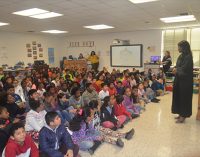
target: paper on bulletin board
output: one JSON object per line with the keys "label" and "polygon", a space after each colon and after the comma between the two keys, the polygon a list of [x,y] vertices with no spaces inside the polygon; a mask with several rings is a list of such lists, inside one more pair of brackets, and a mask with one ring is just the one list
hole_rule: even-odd
{"label": "paper on bulletin board", "polygon": [[54,48],[48,48],[48,54],[49,64],[54,64],[54,59],[55,61],[54,54]]}

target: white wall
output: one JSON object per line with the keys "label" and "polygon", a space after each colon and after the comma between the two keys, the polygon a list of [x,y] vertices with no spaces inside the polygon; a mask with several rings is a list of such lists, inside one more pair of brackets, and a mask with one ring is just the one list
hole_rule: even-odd
{"label": "white wall", "polygon": [[[59,61],[62,56],[63,51],[63,44],[59,41],[61,41],[61,38],[57,36],[53,35],[38,35],[26,33],[27,34],[19,33],[0,32],[0,66],[3,64],[7,64],[10,66],[14,66],[17,62],[22,61],[24,61],[25,65],[27,65],[27,63],[32,63],[34,62],[33,57],[27,57],[27,53],[26,44],[28,43],[32,43],[32,41],[35,41],[42,44],[43,51],[43,55],[45,55],[41,58],[37,58],[40,60],[44,60],[48,65],[48,48],[54,48],[55,62],[55,64],[50,66],[59,66]],[[5,53],[7,58],[1,56]]]}
{"label": "white wall", "polygon": [[[17,33],[0,32],[0,65],[7,63],[10,67],[14,65],[19,61],[24,61],[26,64],[34,61],[33,58],[27,57],[26,43],[31,43],[32,41],[36,41],[41,43],[43,48],[44,57],[43,58],[48,65],[48,54],[47,50],[50,46],[55,49],[55,64],[50,66],[59,66],[59,62],[62,57],[72,55],[76,57],[83,52],[84,56],[89,55],[92,50],[95,50],[100,57],[100,70],[104,66],[111,70],[110,63],[110,44],[111,46],[114,39],[130,40],[130,44],[143,44],[143,55],[144,63],[147,59],[149,61],[150,56],[155,55],[160,55],[161,51],[161,30],[149,30],[147,31],[140,31],[130,32],[116,33],[98,34],[83,36],[75,36],[61,37],[54,35],[38,35],[26,33],[27,34]],[[77,41],[81,42],[84,41],[94,41],[95,45],[94,47],[90,48],[81,47],[77,48],[68,48],[69,42],[75,42]],[[155,46],[155,52],[149,52],[147,49],[148,46]],[[1,59],[1,55],[4,51],[7,55],[8,59]],[[118,69],[124,69],[123,67]]]}
{"label": "white wall", "polygon": [[[155,55],[160,55],[161,53],[161,43],[162,31],[160,30],[149,30],[147,31],[137,31],[133,32],[113,33],[102,34],[83,36],[70,36],[65,38],[64,41],[64,48],[67,52],[67,56],[71,54],[76,57],[80,54],[78,53],[82,53],[85,55],[83,56],[89,55],[92,50],[95,50],[100,56],[100,69],[104,66],[108,68],[108,69],[112,69],[110,66],[110,44],[111,46],[114,39],[130,40],[131,45],[132,44],[143,44],[143,58],[144,62],[148,61],[150,60],[150,56]],[[94,41],[96,45],[92,48],[86,48],[82,47],[74,48],[69,47],[69,42],[78,42],[87,41]],[[155,51],[150,53],[147,49],[148,46],[153,46],[155,47]],[[125,68],[117,68],[120,69],[127,69]]]}

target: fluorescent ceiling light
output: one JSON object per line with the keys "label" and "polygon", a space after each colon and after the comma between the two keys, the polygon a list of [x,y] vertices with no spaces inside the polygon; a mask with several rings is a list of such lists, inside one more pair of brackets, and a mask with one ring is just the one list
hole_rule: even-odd
{"label": "fluorescent ceiling light", "polygon": [[13,12],[13,14],[24,16],[30,16],[40,14],[49,12],[49,11],[37,8],[33,8],[31,9],[23,10],[21,11]]}
{"label": "fluorescent ceiling light", "polygon": [[195,15],[182,15],[180,16],[170,17],[162,18],[159,19],[165,23],[169,23],[182,22],[190,21],[194,21],[197,19],[193,16]]}
{"label": "fluorescent ceiling light", "polygon": [[[198,24],[194,24],[196,25],[185,25],[177,26],[163,27],[163,29],[171,29],[184,28],[191,28],[196,29],[200,29],[199,26],[200,28],[200,25]],[[197,27],[199,28],[196,28]]]}
{"label": "fluorescent ceiling light", "polygon": [[131,2],[136,4],[141,3],[152,2],[157,1],[159,0],[128,0]]}
{"label": "fluorescent ceiling light", "polygon": [[113,26],[103,25],[105,24],[102,24],[98,25],[94,25],[88,26],[84,26],[84,28],[87,28],[95,30],[107,29],[114,28]]}
{"label": "fluorescent ceiling light", "polygon": [[0,26],[10,25],[9,24],[9,23],[0,22]]}
{"label": "fluorescent ceiling light", "polygon": [[41,14],[30,16],[30,17],[39,19],[43,19],[55,17],[61,16],[63,15],[58,13],[52,12],[48,12],[46,13]]}
{"label": "fluorescent ceiling light", "polygon": [[67,31],[53,30],[45,30],[47,31],[42,31],[40,32],[47,33],[57,34],[64,33],[69,33]]}

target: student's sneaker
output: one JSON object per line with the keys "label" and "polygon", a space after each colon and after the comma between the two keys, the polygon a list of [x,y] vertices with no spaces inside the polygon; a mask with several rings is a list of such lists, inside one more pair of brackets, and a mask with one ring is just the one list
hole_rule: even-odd
{"label": "student's sneaker", "polygon": [[116,142],[116,145],[120,147],[124,147],[124,142],[120,139],[122,138],[118,138]]}
{"label": "student's sneaker", "polygon": [[134,134],[136,132],[134,131],[136,130],[132,129],[126,133],[125,138],[128,140],[130,140]]}

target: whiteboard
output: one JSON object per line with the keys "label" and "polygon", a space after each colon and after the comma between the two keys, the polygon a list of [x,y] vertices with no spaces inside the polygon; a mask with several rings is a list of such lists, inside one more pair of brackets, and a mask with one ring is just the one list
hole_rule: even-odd
{"label": "whiteboard", "polygon": [[110,58],[111,66],[114,67],[142,67],[143,65],[143,45],[141,44],[137,44],[133,45],[111,45],[110,48]]}

